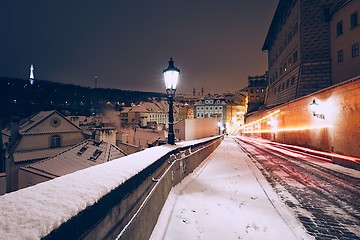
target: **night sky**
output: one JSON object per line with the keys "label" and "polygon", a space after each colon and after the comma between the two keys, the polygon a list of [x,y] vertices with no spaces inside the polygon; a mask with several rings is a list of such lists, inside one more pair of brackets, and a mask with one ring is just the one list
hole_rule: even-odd
{"label": "night sky", "polygon": [[37,79],[94,87],[94,77],[98,76],[98,87],[130,90],[164,92],[164,85],[161,72],[165,68],[170,57],[174,57],[175,65],[181,72],[178,92],[191,94],[194,87],[198,92],[203,85],[205,92],[233,92],[245,86],[248,75],[263,74],[267,69],[267,53],[261,50],[264,41],[278,2],[278,0],[254,0],[250,1],[232,0],[184,0],[180,1],[170,0],[113,0],[105,1],[93,0],[79,1],[61,0],[55,1],[41,0],[0,0],[0,77],[28,78],[30,65],[34,64]]}

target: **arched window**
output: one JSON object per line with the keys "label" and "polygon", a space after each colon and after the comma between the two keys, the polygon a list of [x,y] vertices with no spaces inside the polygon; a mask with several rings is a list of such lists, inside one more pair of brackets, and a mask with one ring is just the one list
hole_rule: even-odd
{"label": "arched window", "polygon": [[50,140],[50,147],[53,148],[57,147],[61,147],[61,137],[58,135],[53,135]]}

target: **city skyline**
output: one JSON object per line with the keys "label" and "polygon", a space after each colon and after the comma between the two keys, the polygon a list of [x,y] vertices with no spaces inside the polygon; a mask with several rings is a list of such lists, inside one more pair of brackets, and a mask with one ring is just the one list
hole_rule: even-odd
{"label": "city skyline", "polygon": [[203,86],[205,92],[222,92],[239,90],[247,85],[247,76],[264,74],[267,69],[267,54],[261,50],[278,1],[255,1],[243,3],[236,1],[213,1],[179,2],[159,1],[155,3],[145,2],[123,2],[113,1],[105,2],[87,1],[86,4],[71,1],[53,2],[38,1],[32,2],[22,1],[0,2],[0,23],[6,37],[1,40],[0,48],[3,54],[0,63],[0,77],[28,78],[30,64],[34,65],[34,75],[36,79],[94,87],[96,75],[98,87],[143,91],[164,92],[164,84],[161,74],[162,70],[167,67],[168,60],[173,56],[175,64],[181,71],[178,93],[192,94],[193,87],[199,92]]}

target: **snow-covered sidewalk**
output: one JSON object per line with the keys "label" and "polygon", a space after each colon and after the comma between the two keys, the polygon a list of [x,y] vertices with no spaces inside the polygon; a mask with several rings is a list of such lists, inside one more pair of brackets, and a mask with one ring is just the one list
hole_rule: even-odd
{"label": "snow-covered sidewalk", "polygon": [[290,211],[281,201],[257,168],[241,150],[232,138],[225,138],[218,148],[197,168],[195,172],[186,178],[171,191],[151,237],[152,240],[167,239],[207,239],[268,239],[311,239]]}

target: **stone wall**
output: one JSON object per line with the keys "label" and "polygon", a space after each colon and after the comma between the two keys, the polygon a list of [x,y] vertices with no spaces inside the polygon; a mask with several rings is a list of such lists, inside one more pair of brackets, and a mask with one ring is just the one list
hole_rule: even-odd
{"label": "stone wall", "polygon": [[[282,105],[266,110],[256,112],[246,117],[246,124],[242,132],[243,134],[260,137],[283,143],[294,144],[320,150],[353,156],[360,157],[360,76],[350,80],[314,93]],[[317,116],[314,116],[310,108],[310,104],[315,100],[318,106]]]}

